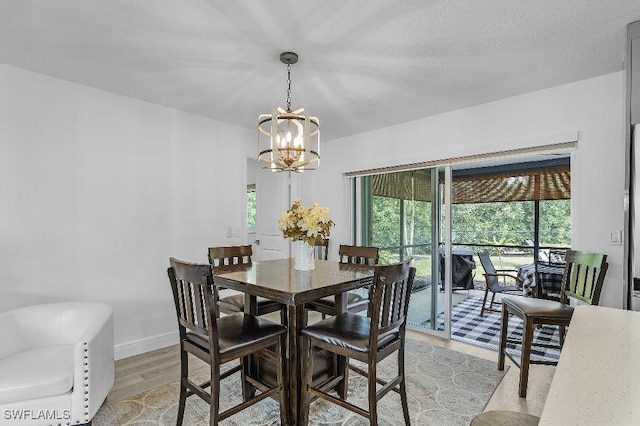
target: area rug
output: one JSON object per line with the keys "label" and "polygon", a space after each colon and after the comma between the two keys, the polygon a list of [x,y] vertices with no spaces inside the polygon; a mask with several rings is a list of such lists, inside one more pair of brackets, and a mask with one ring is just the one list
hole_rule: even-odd
{"label": "area rug", "polygon": [[[493,350],[498,351],[500,341],[501,313],[486,311],[484,315],[480,317],[482,298],[471,296],[453,306],[452,313],[452,338]],[[546,344],[559,344],[559,328],[555,326],[545,326],[534,329],[534,341]],[[559,349],[541,348],[532,348],[532,359],[558,360],[560,353]],[[509,337],[514,339],[521,340],[523,331],[523,322],[518,318],[511,316],[509,320]],[[439,327],[444,328],[444,314],[438,315]],[[510,349],[514,350],[514,346],[509,345]]]}
{"label": "area rug", "polygon": [[[412,425],[467,426],[475,415],[483,410],[506,371],[498,371],[494,362],[420,342],[408,341],[406,351],[408,402]],[[132,425],[175,425],[179,390],[178,383],[171,383],[140,394],[128,399],[106,404],[99,410],[93,421],[93,426]],[[311,404],[310,425],[369,425],[366,419],[340,407],[321,400],[316,400]],[[280,425],[278,403],[268,398],[255,405],[225,420],[222,425]],[[392,391],[379,401],[379,425],[404,425],[399,395]],[[191,426],[208,425],[208,405],[196,396],[192,396],[187,401],[184,424]],[[366,380],[353,372],[349,380],[349,390],[347,400],[362,407],[367,407]],[[235,374],[223,382],[221,406],[228,407],[240,401],[239,375]],[[391,377],[395,371],[395,359],[393,355],[379,364],[380,377]]]}

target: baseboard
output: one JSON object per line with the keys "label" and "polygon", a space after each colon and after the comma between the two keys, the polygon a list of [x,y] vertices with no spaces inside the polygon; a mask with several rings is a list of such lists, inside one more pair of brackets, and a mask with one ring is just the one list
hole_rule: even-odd
{"label": "baseboard", "polygon": [[114,358],[117,360],[125,358],[170,346],[178,344],[179,342],[178,331],[154,336],[114,346]]}

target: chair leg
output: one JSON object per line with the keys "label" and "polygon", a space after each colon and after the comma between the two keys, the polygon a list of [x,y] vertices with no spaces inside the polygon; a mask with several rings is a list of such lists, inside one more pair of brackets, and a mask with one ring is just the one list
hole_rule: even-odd
{"label": "chair leg", "polygon": [[349,358],[337,356],[337,374],[340,374],[344,377],[341,383],[338,387],[339,396],[342,400],[346,400],[348,391],[349,367]]}
{"label": "chair leg", "polygon": [[566,327],[564,326],[559,326],[559,341],[561,348],[564,344],[564,342],[566,335]]}
{"label": "chair leg", "polygon": [[312,380],[312,373],[313,369],[311,352],[312,350],[311,340],[307,337],[303,337],[301,346],[302,350],[301,355],[301,377],[302,381],[301,385],[300,406],[301,413],[300,418],[301,422],[301,426],[307,426],[309,421],[310,400],[308,388],[311,386]]}
{"label": "chair leg", "polygon": [[177,426],[181,426],[183,422],[186,400],[187,392],[186,383],[185,381],[188,376],[188,355],[183,349],[181,343],[180,354],[181,362],[180,385],[180,389],[178,410],[176,424]]}
{"label": "chair leg", "polygon": [[526,399],[530,361],[531,353],[531,349],[533,338],[534,325],[532,321],[525,316],[524,318],[523,331],[520,368],[519,396]]}
{"label": "chair leg", "polygon": [[494,311],[493,306],[495,299],[496,293],[494,292],[492,292],[492,296],[491,298],[489,310],[492,311]]}
{"label": "chair leg", "polygon": [[486,284],[484,297],[481,309],[481,311],[480,315],[483,316],[488,295],[489,288],[488,284]]}
{"label": "chair leg", "polygon": [[219,413],[220,379],[220,369],[219,365],[212,363],[211,367],[210,398],[210,426],[218,426],[219,420]]}
{"label": "chair leg", "polygon": [[370,426],[378,426],[377,407],[377,390],[376,386],[377,372],[377,366],[375,360],[371,361],[370,359],[368,370],[368,396],[369,414]]}
{"label": "chair leg", "polygon": [[277,380],[281,388],[279,394],[279,401],[281,424],[284,425],[293,424],[289,420],[288,410],[286,402],[288,397],[287,392],[289,388],[289,384],[285,382],[286,360],[284,355],[287,342],[286,333],[280,336],[280,342],[277,348],[277,354],[279,366],[277,372]]}
{"label": "chair leg", "polygon": [[398,352],[398,374],[402,379],[400,383],[400,394],[405,424],[406,426],[410,426],[410,420],[408,406],[406,387],[405,362],[405,339],[402,339],[401,346]]}
{"label": "chair leg", "polygon": [[247,376],[256,377],[259,370],[258,361],[259,361],[258,357],[254,353],[240,359],[241,367],[241,383],[243,400],[246,401],[254,397],[256,394],[257,389],[250,383],[245,379]]}
{"label": "chair leg", "polygon": [[251,391],[250,389],[251,385],[247,382],[246,377],[250,374],[249,369],[250,362],[248,357],[244,357],[239,359],[241,366],[241,384],[243,401],[247,402],[246,401],[251,398]]}
{"label": "chair leg", "polygon": [[508,310],[503,303],[502,309],[501,320],[501,327],[500,342],[498,362],[498,370],[503,372],[505,364],[505,355],[507,343],[508,324],[509,320],[509,314]]}

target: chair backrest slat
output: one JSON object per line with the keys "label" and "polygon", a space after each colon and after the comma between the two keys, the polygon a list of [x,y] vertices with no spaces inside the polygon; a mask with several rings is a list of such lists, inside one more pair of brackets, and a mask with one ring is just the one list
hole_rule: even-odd
{"label": "chair backrest slat", "polygon": [[[186,320],[187,313],[186,312],[187,309],[186,304],[186,300],[184,288],[182,285],[177,285],[174,290],[176,294],[175,297],[176,307],[178,315],[179,320]],[[168,271],[170,278],[172,282],[177,280],[175,277],[174,271],[171,267]]]}
{"label": "chair backrest slat", "polygon": [[372,333],[371,339],[377,339],[377,336],[390,330],[398,329],[406,324],[406,318],[408,309],[409,299],[415,273],[415,268],[410,266],[412,259],[409,259],[401,263],[389,265],[379,265],[375,267],[373,283],[371,293],[371,306],[369,314],[371,318]]}
{"label": "chair backrest slat", "polygon": [[393,289],[393,283],[383,283],[382,306],[381,305],[382,311],[380,317],[380,327],[385,327],[389,325],[393,320],[391,317],[391,293]]}
{"label": "chair backrest slat", "polygon": [[571,297],[593,305],[598,305],[605,275],[608,268],[606,260],[607,256],[603,254],[578,251],[567,250],[565,257],[565,270],[563,275],[561,299],[566,301],[566,297]]}
{"label": "chair backrest slat", "polygon": [[207,324],[205,318],[205,313],[206,305],[205,298],[206,296],[202,286],[197,283],[192,283],[192,287],[194,296],[194,323],[203,329],[207,329]]}
{"label": "chair backrest slat", "polygon": [[392,296],[390,306],[390,319],[392,323],[398,320],[401,313],[399,306],[400,300],[401,302],[402,285],[394,286],[392,290]]}
{"label": "chair backrest slat", "polygon": [[238,265],[250,265],[252,262],[251,258],[252,254],[252,245],[244,245],[242,246],[208,247],[208,252],[209,262],[214,268],[218,272],[222,271],[226,269],[230,269]]}
{"label": "chair backrest slat", "polygon": [[415,268],[411,268],[408,279],[395,288],[393,310],[392,314],[395,322],[401,319],[404,314],[405,316],[408,309],[408,299],[410,295],[411,290],[407,291],[407,287],[412,286],[413,281],[415,273]]}
{"label": "chair backrest slat", "polygon": [[186,306],[186,316],[184,319],[186,322],[195,326],[195,322],[194,318],[193,309],[194,302],[193,301],[194,297],[193,293],[193,289],[191,283],[180,280],[179,285],[185,289],[186,295],[185,299],[186,303],[185,308]]}
{"label": "chair backrest slat", "polygon": [[405,283],[400,283],[394,286],[388,285],[386,291],[389,295],[389,307],[388,324],[392,324],[401,319],[402,315],[401,302],[402,302],[403,284]]}
{"label": "chair backrest slat", "polygon": [[355,264],[368,265],[372,266],[377,264],[379,259],[379,248],[370,246],[362,246],[340,245],[339,250],[339,257],[341,263]]}

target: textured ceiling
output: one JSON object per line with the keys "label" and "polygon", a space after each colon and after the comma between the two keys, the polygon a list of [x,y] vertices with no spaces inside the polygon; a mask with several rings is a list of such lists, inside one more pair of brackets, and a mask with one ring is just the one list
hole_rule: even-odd
{"label": "textured ceiling", "polygon": [[258,115],[286,103],[286,67],[278,61],[280,52],[292,49],[300,55],[300,61],[292,69],[292,108],[304,107],[320,119],[323,141],[621,70],[623,66],[626,24],[640,19],[640,0],[488,0],[478,1],[444,0],[395,1],[383,0],[268,1],[160,0],[0,0],[0,62],[254,129]]}

